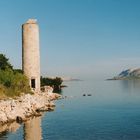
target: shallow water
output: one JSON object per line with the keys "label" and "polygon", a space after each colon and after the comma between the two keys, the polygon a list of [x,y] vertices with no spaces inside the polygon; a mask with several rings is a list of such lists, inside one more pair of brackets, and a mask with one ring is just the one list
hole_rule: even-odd
{"label": "shallow water", "polygon": [[[49,140],[81,140],[79,139],[86,140],[140,140],[140,81],[136,80],[132,81],[95,81],[89,80],[91,81],[86,81],[68,82],[64,83],[69,86],[63,89],[62,95],[68,97],[61,100],[56,101],[56,107],[54,111],[45,113],[42,117],[35,118],[21,125],[11,129],[4,131],[0,133],[0,139],[16,140],[36,140],[40,139]],[[83,96],[83,94],[92,94],[92,96]]]}

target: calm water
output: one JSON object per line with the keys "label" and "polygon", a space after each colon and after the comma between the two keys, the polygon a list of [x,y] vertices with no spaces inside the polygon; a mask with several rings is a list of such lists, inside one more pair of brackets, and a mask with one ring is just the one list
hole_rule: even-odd
{"label": "calm water", "polygon": [[[0,139],[5,140],[3,139],[14,140],[23,140],[21,139],[30,140],[36,140],[40,139],[49,140],[140,140],[140,81],[136,80],[137,81],[89,81],[67,82],[68,87],[63,90],[62,94],[68,98],[56,101],[56,106],[55,111],[51,112],[44,113],[42,117],[35,118],[29,121],[22,125],[14,124],[10,126],[8,131],[3,131],[0,135]],[[92,96],[88,96],[84,97],[82,95],[84,94],[92,94]]]}

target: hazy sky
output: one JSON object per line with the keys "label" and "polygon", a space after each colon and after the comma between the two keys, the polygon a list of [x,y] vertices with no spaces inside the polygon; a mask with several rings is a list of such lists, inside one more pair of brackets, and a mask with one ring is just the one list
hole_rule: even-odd
{"label": "hazy sky", "polygon": [[21,50],[22,45],[21,38],[21,25],[30,18],[37,18],[40,29],[40,37],[41,59],[41,72],[43,75],[54,76],[69,76],[81,78],[86,77],[97,77],[102,76],[109,78],[124,69],[131,68],[140,67],[140,0],[0,0],[0,51],[10,58],[11,63],[17,68],[21,68]]}

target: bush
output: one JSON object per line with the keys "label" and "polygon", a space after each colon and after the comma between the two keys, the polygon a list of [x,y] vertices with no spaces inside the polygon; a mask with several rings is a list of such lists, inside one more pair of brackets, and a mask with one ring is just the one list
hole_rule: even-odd
{"label": "bush", "polygon": [[53,86],[60,86],[61,85],[63,81],[60,77],[52,78],[45,77],[41,77],[41,86],[46,86],[44,85]]}
{"label": "bush", "polygon": [[0,92],[1,94],[5,94],[7,96],[18,96],[23,92],[25,93],[30,92],[29,82],[28,81],[27,77],[22,74],[23,73],[16,72],[16,73],[10,69],[6,69],[8,70],[0,70],[0,84],[2,88],[1,88]]}
{"label": "bush", "polygon": [[42,77],[41,78],[41,86],[49,86],[53,87],[54,90],[52,91],[55,92],[60,93],[61,91],[61,85],[63,81],[62,78],[58,77],[54,78]]}
{"label": "bush", "polygon": [[0,97],[7,96],[13,97],[14,96],[18,96],[22,93],[28,93],[26,92],[30,93],[29,81],[28,80],[26,76],[24,76],[22,70],[18,69],[13,69],[13,66],[9,63],[9,59],[8,58],[7,59],[5,55],[1,54],[0,55]]}

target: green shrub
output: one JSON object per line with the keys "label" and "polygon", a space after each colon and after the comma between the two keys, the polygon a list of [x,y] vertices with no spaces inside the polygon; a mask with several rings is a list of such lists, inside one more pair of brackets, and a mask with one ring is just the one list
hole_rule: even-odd
{"label": "green shrub", "polygon": [[0,99],[3,98],[7,97],[6,96],[6,87],[5,87],[2,85],[0,85]]}
{"label": "green shrub", "polygon": [[22,93],[24,92],[25,93],[31,93],[29,85],[29,82],[26,76],[24,76],[22,70],[18,69],[13,69],[13,66],[9,63],[9,59],[8,58],[7,59],[5,55],[1,54],[0,55],[0,97],[7,96],[13,97],[14,96],[18,96]]}
{"label": "green shrub", "polygon": [[6,69],[8,70],[0,70],[0,83],[1,87],[2,87],[4,88],[0,90],[1,93],[7,95],[5,96],[10,96],[10,97],[14,96],[18,96],[22,93],[24,92],[25,93],[30,92],[29,82],[28,81],[27,77],[22,74],[23,73],[16,72],[16,73],[10,69]]}
{"label": "green shrub", "polygon": [[42,77],[41,78],[41,86],[49,86],[53,87],[53,92],[60,93],[61,93],[61,85],[63,81],[62,78],[58,77],[54,78]]}
{"label": "green shrub", "polygon": [[53,78],[43,77],[41,75],[41,86],[46,86],[44,85],[53,86],[61,86],[61,85],[63,81],[60,77]]}

